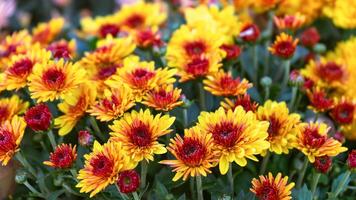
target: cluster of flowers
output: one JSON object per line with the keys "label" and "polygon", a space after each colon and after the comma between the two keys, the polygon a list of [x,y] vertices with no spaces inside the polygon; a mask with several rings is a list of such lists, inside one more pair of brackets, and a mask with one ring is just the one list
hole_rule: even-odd
{"label": "cluster of flowers", "polygon": [[[76,126],[83,120],[92,127],[78,133],[79,145],[91,147],[91,152],[84,156],[85,162],[83,167],[75,177],[81,193],[90,193],[91,198],[112,184],[117,184],[120,193],[133,193],[138,187],[145,188],[147,167],[157,154],[171,153],[158,163],[172,167],[175,174],[173,181],[196,177],[199,200],[203,198],[201,177],[211,173],[214,167],[218,167],[221,174],[228,174],[230,183],[233,189],[232,163],[245,167],[249,160],[258,161],[259,156],[263,157],[260,179],[253,179],[251,191],[260,199],[290,199],[294,183],[288,183],[288,177],[281,174],[263,176],[270,154],[287,154],[295,148],[307,157],[296,187],[302,186],[304,173],[310,161],[319,172],[327,173],[331,165],[331,158],[347,150],[342,144],[341,134],[350,139],[356,139],[356,117],[353,85],[356,81],[356,71],[352,67],[356,62],[351,49],[356,49],[356,38],[339,44],[334,51],[321,56],[319,34],[315,28],[308,28],[298,35],[296,31],[323,13],[335,20],[335,24],[343,27],[354,26],[352,22],[339,20],[345,1],[332,1],[334,6],[323,6],[317,1],[301,1],[304,5],[293,3],[298,1],[235,1],[235,7],[221,0],[222,9],[202,1],[203,5],[182,8],[185,23],[174,29],[166,45],[163,39],[163,26],[168,14],[166,4],[140,2],[124,6],[117,12],[111,15],[82,19],[78,37],[84,40],[97,39],[95,49],[78,56],[75,40],[58,39],[65,28],[65,20],[60,17],[34,27],[31,33],[25,30],[13,33],[0,42],[0,90],[12,96],[0,99],[0,162],[6,166],[14,156],[36,177],[35,171],[21,156],[20,147],[26,127],[48,135],[53,151],[44,164],[54,168],[71,169],[77,158],[76,145],[64,144],[56,145],[58,141],[52,131],[58,129],[58,134],[61,138],[72,132],[78,132]],[[269,100],[269,89],[272,80],[264,77],[261,84],[266,91],[266,101],[260,105],[252,100],[247,90],[259,86],[258,44],[262,37],[261,31],[246,11],[252,8],[259,13],[268,11],[279,32],[274,42],[268,45],[268,51],[281,60],[285,76],[280,88],[282,92],[289,90],[288,81],[292,86],[293,95],[289,103]],[[177,86],[191,82],[199,88],[199,104],[201,112],[196,123],[188,123],[187,114],[188,101]],[[239,70],[241,77],[235,78],[238,59],[244,49],[252,48],[254,74],[250,76],[251,82],[243,77],[244,69]],[[289,72],[299,41],[308,51],[305,69]],[[297,109],[304,93],[310,101],[310,107],[316,114],[313,120],[303,120]],[[185,114],[183,118],[184,133],[173,136],[176,117],[170,116],[170,111],[179,106]],[[206,91],[220,100],[220,107],[210,113],[207,108],[205,95]],[[338,133],[330,136],[330,125],[317,118],[323,114],[330,115],[337,125]],[[356,168],[356,150],[349,153],[348,164],[350,168]],[[134,170],[139,163],[143,169],[140,175]],[[107,140],[101,130],[107,128],[110,136]],[[267,30],[267,34],[272,35],[272,23]],[[19,96],[30,98],[30,102],[23,101]],[[173,1],[175,6],[181,1]],[[163,56],[162,49],[167,49]],[[94,141],[94,135],[99,137]]]}

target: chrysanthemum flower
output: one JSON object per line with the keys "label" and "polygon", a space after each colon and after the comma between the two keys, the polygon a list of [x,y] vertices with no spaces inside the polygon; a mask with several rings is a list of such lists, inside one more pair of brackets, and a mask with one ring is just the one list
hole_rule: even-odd
{"label": "chrysanthemum flower", "polygon": [[16,89],[17,90],[26,86],[28,77],[31,73],[35,64],[44,62],[49,60],[51,56],[50,52],[46,51],[47,50],[40,49],[38,45],[32,46],[32,49],[25,54],[16,55],[12,56],[7,67],[7,68],[4,73],[4,86],[8,90],[12,90]]}
{"label": "chrysanthemum flower", "polygon": [[235,98],[237,99],[231,100],[227,98],[226,98],[220,103],[222,107],[226,110],[235,110],[238,106],[242,106],[247,113],[249,111],[256,112],[258,107],[258,103],[250,99],[250,95],[246,93]]}
{"label": "chrysanthemum flower", "polygon": [[115,183],[118,177],[120,172],[133,169],[138,164],[129,159],[130,158],[123,149],[121,143],[110,142],[100,145],[96,140],[94,143],[93,150],[91,153],[84,155],[85,161],[84,168],[79,171],[78,178],[79,182],[75,187],[81,188],[80,192],[90,193],[90,197],[92,197],[98,193],[103,190],[109,185]]}
{"label": "chrysanthemum flower", "polygon": [[121,193],[130,193],[134,192],[139,188],[140,184],[140,177],[138,173],[134,170],[128,170],[120,173],[117,182],[117,184]]}
{"label": "chrysanthemum flower", "polygon": [[52,60],[41,63],[36,64],[33,69],[33,73],[28,77],[29,83],[28,82],[29,89],[32,98],[37,99],[38,102],[51,101],[64,97],[64,95],[78,87],[81,83],[85,81],[85,70],[81,69],[77,63],[73,64],[70,62],[65,62],[62,58],[58,61],[52,61]]}
{"label": "chrysanthemum flower", "polygon": [[295,39],[293,40],[292,36],[289,35],[285,33],[280,33],[282,34],[278,35],[272,46],[267,49],[273,54],[279,57],[286,59],[288,59],[293,56],[296,49],[297,44],[299,40],[300,39]]}
{"label": "chrysanthemum flower", "polygon": [[316,87],[311,90],[307,90],[307,95],[309,99],[310,103],[310,106],[307,106],[313,110],[313,111],[318,112],[323,112],[328,110],[332,108],[334,103],[332,99],[328,97],[327,96],[326,92],[322,89],[318,87]]}
{"label": "chrysanthemum flower", "polygon": [[212,135],[208,134],[203,134],[198,127],[194,127],[184,131],[184,138],[177,134],[175,138],[170,140],[172,141],[167,148],[174,156],[177,160],[164,160],[159,162],[170,166],[173,168],[173,172],[177,172],[173,178],[173,181],[176,181],[183,177],[184,182],[188,177],[202,176],[206,176],[212,171],[209,169],[213,167],[217,164],[218,160],[217,152],[213,148],[214,143],[213,142]]}
{"label": "chrysanthemum flower", "polygon": [[180,100],[181,94],[181,89],[175,88],[174,88],[172,84],[168,85],[163,85],[156,88],[151,91],[149,91],[143,99],[142,103],[147,106],[150,107],[154,108],[156,110],[168,111],[173,109],[174,108],[183,104],[183,101]]}
{"label": "chrysanthemum flower", "polygon": [[77,156],[76,149],[76,147],[75,144],[73,148],[71,144],[60,144],[62,145],[58,145],[54,151],[50,155],[50,160],[48,161],[44,161],[43,164],[50,166],[50,167],[63,169],[70,168],[76,160]]}
{"label": "chrysanthemum flower", "polygon": [[252,188],[250,188],[251,192],[253,192],[259,200],[290,200],[292,199],[291,195],[291,191],[295,184],[293,182],[289,184],[288,183],[288,176],[286,176],[282,178],[282,174],[278,173],[276,177],[273,177],[272,173],[270,171],[267,176],[259,176],[259,180],[255,178],[252,181]]}
{"label": "chrysanthemum flower", "polygon": [[240,33],[239,36],[241,39],[247,42],[256,42],[260,35],[260,31],[258,27],[258,26],[252,23],[247,23],[243,25]]}
{"label": "chrysanthemum flower", "polygon": [[175,117],[170,117],[167,115],[161,116],[161,114],[154,116],[151,114],[149,110],[141,110],[138,112],[133,110],[131,113],[127,113],[120,119],[114,121],[113,125],[109,126],[113,132],[110,133],[111,137],[110,140],[117,142],[122,144],[123,148],[127,151],[126,156],[131,157],[133,160],[138,162],[144,159],[144,160],[148,161],[153,159],[154,154],[163,154],[167,151],[163,144],[159,144],[158,139],[159,137],[170,133],[172,131],[168,128],[174,123]]}
{"label": "chrysanthemum flower", "polygon": [[0,101],[0,124],[4,123],[4,122],[13,118],[13,116],[18,115],[19,115],[25,112],[29,105],[29,103],[22,100],[16,95],[14,95],[9,98],[1,98]]}
{"label": "chrysanthemum flower", "polygon": [[52,54],[53,58],[58,59],[62,58],[65,59],[73,59],[76,55],[76,44],[75,40],[73,40],[67,41],[62,39],[62,40],[57,41],[52,43],[48,45],[47,50],[49,50]]}
{"label": "chrysanthemum flower", "polygon": [[258,162],[256,155],[261,153],[270,147],[269,142],[265,140],[268,138],[268,122],[257,120],[255,114],[251,112],[247,112],[240,106],[233,111],[231,110],[226,111],[222,108],[219,108],[216,112],[210,113],[206,112],[202,112],[198,118],[198,126],[207,134],[211,134],[213,139],[214,148],[219,154],[219,167],[221,174],[226,174],[229,168],[229,164],[234,161],[234,162],[243,167],[247,165],[247,158]]}
{"label": "chrysanthemum flower", "polygon": [[312,122],[308,124],[303,122],[300,126],[300,132],[298,133],[296,142],[293,145],[304,154],[306,155],[311,163],[314,163],[316,157],[320,157],[325,155],[333,157],[347,150],[347,148],[343,147],[340,142],[332,138],[327,135],[329,128],[326,124],[322,123],[314,123]]}
{"label": "chrysanthemum flower", "polygon": [[117,88],[113,88],[110,90],[106,89],[104,92],[104,98],[100,99],[93,105],[91,107],[88,111],[92,116],[96,116],[96,118],[102,121],[110,121],[117,118],[122,116],[125,112],[135,105],[135,100],[131,89],[126,86],[121,84],[121,86]]}
{"label": "chrysanthemum flower", "polygon": [[332,161],[331,157],[324,155],[326,156],[317,157],[315,158],[315,162],[313,164],[314,168],[320,173],[324,173],[324,174],[328,172],[328,171],[331,167],[332,163]]}
{"label": "chrysanthemum flower", "polygon": [[292,144],[296,139],[298,132],[298,127],[300,120],[300,116],[297,114],[290,114],[285,102],[278,103],[267,100],[264,105],[259,107],[256,113],[258,119],[260,120],[269,121],[269,127],[267,131],[269,135],[267,140],[270,144],[269,151],[274,152],[278,154],[285,153],[287,154],[290,151],[288,150],[293,148]]}
{"label": "chrysanthemum flower", "polygon": [[80,23],[82,28],[82,33],[78,34],[80,35],[89,36],[96,36],[100,38],[105,38],[110,35],[113,37],[115,37],[119,34],[121,29],[120,28],[119,22],[116,14],[112,15],[104,16],[99,16],[93,19],[89,17],[84,17],[86,18],[81,19]]}
{"label": "chrysanthemum flower", "polygon": [[24,118],[27,124],[32,130],[37,131],[44,131],[48,130],[51,124],[51,121],[52,115],[50,111],[48,106],[46,104],[42,103],[28,109],[25,114]]}
{"label": "chrysanthemum flower", "polygon": [[136,56],[130,56],[124,59],[123,68],[119,71],[117,75],[112,76],[110,79],[105,82],[109,86],[114,88],[119,86],[123,83],[131,88],[136,99],[136,101],[141,101],[144,95],[149,91],[161,85],[166,84],[171,84],[175,82],[174,76],[177,71],[173,69],[161,68],[156,69],[153,60],[152,62],[140,61],[140,58]]}
{"label": "chrysanthemum flower", "polygon": [[274,17],[274,22],[279,30],[286,30],[286,29],[295,31],[296,30],[300,28],[300,27],[304,25],[306,18],[305,16],[299,13],[297,13],[293,15],[286,15],[283,17]]}
{"label": "chrysanthemum flower", "polygon": [[0,125],[0,161],[3,166],[7,165],[8,163],[17,151],[19,151],[19,147],[22,140],[23,136],[26,126],[26,124],[23,118],[16,116],[15,116],[10,120],[8,120],[4,122],[4,123]]}
{"label": "chrysanthemum flower", "polygon": [[308,47],[312,47],[319,42],[320,38],[319,32],[318,31],[314,26],[303,31],[300,37],[301,42],[304,46]]}
{"label": "chrysanthemum flower", "polygon": [[60,17],[58,18],[56,18],[52,19],[48,22],[38,24],[33,30],[32,32],[33,38],[33,42],[38,42],[41,44],[46,45],[53,41],[60,33],[61,32],[63,28],[65,23],[65,19]]}
{"label": "chrysanthemum flower", "polygon": [[353,121],[355,118],[355,114],[356,114],[355,110],[356,108],[355,107],[356,105],[354,101],[349,100],[344,97],[340,98],[342,99],[336,99],[335,103],[334,101],[334,106],[331,111],[330,114],[335,121],[336,122],[342,125],[350,125]]}
{"label": "chrysanthemum flower", "polygon": [[63,100],[63,102],[59,103],[58,106],[59,110],[64,114],[55,119],[54,122],[56,128],[59,128],[59,132],[58,132],[60,136],[64,136],[70,132],[85,113],[89,106],[95,102],[96,95],[96,91],[95,87],[91,87],[89,84],[91,83],[83,83],[75,90],[67,95]]}
{"label": "chrysanthemum flower", "polygon": [[252,84],[247,81],[246,79],[240,80],[239,76],[238,78],[233,78],[230,72],[226,73],[222,70],[220,71],[207,76],[205,80],[203,81],[204,85],[204,89],[210,92],[214,95],[219,96],[236,96],[240,95],[245,94],[248,89],[252,87]]}

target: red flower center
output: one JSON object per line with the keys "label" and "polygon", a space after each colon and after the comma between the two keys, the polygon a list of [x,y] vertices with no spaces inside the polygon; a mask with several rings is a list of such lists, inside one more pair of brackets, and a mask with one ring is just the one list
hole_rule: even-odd
{"label": "red flower center", "polygon": [[288,58],[293,55],[293,54],[295,50],[295,46],[289,41],[284,41],[277,43],[275,49],[276,49],[276,53],[277,55],[282,57],[284,58]]}
{"label": "red flower center", "polygon": [[258,104],[254,102],[252,102],[249,95],[247,94],[245,94],[245,95],[237,97],[237,98],[234,105],[236,109],[237,106],[242,106],[246,112],[249,111],[255,112],[257,109]]}
{"label": "red flower center", "polygon": [[7,119],[8,119],[10,113],[7,106],[0,106],[0,124],[6,120]]}
{"label": "red flower center", "polygon": [[9,71],[11,74],[15,74],[17,76],[22,76],[27,75],[32,71],[33,65],[32,61],[27,58],[25,58],[17,62],[11,67],[10,66]]}
{"label": "red flower center", "polygon": [[69,145],[65,145],[63,146],[57,147],[54,153],[51,153],[50,158],[51,162],[56,166],[54,167],[63,168],[69,168],[72,164],[75,158],[74,158],[72,150]]}
{"label": "red flower center", "polygon": [[134,143],[136,146],[141,147],[145,147],[151,144],[152,138],[151,140],[152,134],[150,128],[146,124],[141,121],[136,119],[136,120],[132,122],[130,133],[130,138],[133,144]]}
{"label": "red flower center", "polygon": [[48,69],[47,72],[46,70],[42,76],[42,79],[48,88],[57,90],[63,88],[63,87],[65,83],[66,76],[65,75],[61,70],[57,69]]}
{"label": "red flower center", "polygon": [[138,14],[134,14],[132,15],[126,20],[125,25],[126,25],[131,28],[134,29],[138,28],[144,25],[145,21],[145,19],[142,15]]}
{"label": "red flower center", "polygon": [[136,191],[139,186],[140,182],[140,178],[138,173],[136,171],[132,170],[127,170],[129,171],[124,171],[119,174],[119,177],[117,182],[118,186],[119,184],[120,192],[125,193],[130,193]]}
{"label": "red flower center", "polygon": [[162,89],[157,92],[154,92],[152,95],[155,101],[155,104],[159,105],[163,107],[173,102],[173,91],[170,91],[168,92]]}
{"label": "red flower center", "polygon": [[318,148],[322,146],[326,141],[327,140],[327,136],[320,135],[317,128],[307,127],[304,131],[304,136],[303,141],[304,145],[306,145],[313,148]]}
{"label": "red flower center", "polygon": [[331,113],[336,122],[343,124],[348,124],[352,123],[354,117],[354,112],[355,108],[353,104],[347,102],[343,102],[343,103],[336,105],[333,109]]}
{"label": "red flower center", "polygon": [[293,26],[293,24],[296,19],[294,16],[285,16],[284,19],[283,18],[285,24],[287,28],[292,28]]}
{"label": "red flower center", "polygon": [[240,79],[238,78],[234,79],[230,76],[228,75],[223,76],[220,80],[220,88],[226,91],[232,91],[232,92],[236,90],[236,89],[240,83]]}
{"label": "red flower center", "polygon": [[269,181],[266,181],[261,184],[263,184],[262,187],[258,188],[258,190],[256,192],[256,196],[257,196],[259,200],[278,200],[280,199],[278,195],[278,189],[275,185],[270,183]]}
{"label": "red flower center", "polygon": [[321,78],[326,80],[327,81],[331,82],[332,81],[337,81],[342,79],[344,73],[341,66],[337,64],[334,62],[329,62],[323,65],[320,65],[318,68],[318,72]]}
{"label": "red flower center", "polygon": [[214,125],[211,129],[211,131],[213,138],[216,143],[221,145],[225,147],[232,147],[243,138],[240,138],[240,136],[244,129],[244,126],[242,125],[236,125],[230,122],[222,122],[222,123]]}
{"label": "red flower center", "polygon": [[117,25],[113,24],[105,24],[101,26],[99,30],[99,33],[102,38],[104,38],[108,35],[110,34],[111,35],[114,37],[119,33],[120,29]]}
{"label": "red flower center", "polygon": [[12,133],[7,130],[0,128],[0,152],[1,154],[5,153],[5,154],[10,151],[14,150],[16,147],[16,143]]}
{"label": "red flower center", "polygon": [[199,56],[205,52],[207,48],[204,42],[200,41],[192,41],[194,42],[189,42],[184,45],[184,48],[186,52],[189,56]]}
{"label": "red flower center", "polygon": [[5,51],[0,52],[0,56],[1,58],[4,57],[8,57],[17,51],[17,46],[19,45],[13,44],[11,45],[9,45]]}
{"label": "red flower center", "polygon": [[332,164],[332,159],[328,156],[321,156],[323,157],[318,157],[316,158],[314,163],[313,164],[314,168],[318,171],[322,173],[326,173],[330,168]]}
{"label": "red flower center", "polygon": [[109,110],[114,108],[114,106],[118,106],[121,105],[121,100],[117,97],[114,95],[112,95],[111,98],[111,100],[107,99],[103,99],[102,101],[102,105],[107,109],[109,109]]}
{"label": "red flower center", "polygon": [[40,104],[36,106],[31,108],[25,113],[25,117],[24,118],[28,126],[35,131],[44,131],[48,129],[50,125],[51,121],[51,116],[52,116],[49,109],[47,105],[43,104]]}
{"label": "red flower center", "polygon": [[113,171],[114,163],[108,158],[104,155],[98,155],[90,161],[90,165],[92,166],[92,171],[95,176],[97,176],[106,177],[111,175]]}
{"label": "red flower center", "polygon": [[209,61],[207,59],[201,58],[195,58],[189,63],[188,64],[186,70],[188,73],[193,75],[194,76],[203,76],[207,74],[209,69]]}
{"label": "red flower center", "polygon": [[269,126],[267,131],[269,135],[269,136],[268,140],[272,140],[274,136],[280,135],[279,134],[279,132],[282,126],[282,122],[276,117],[273,115],[269,117],[269,119],[265,118],[264,120],[268,119],[269,123]]}
{"label": "red flower center", "polygon": [[115,66],[110,66],[108,67],[104,67],[99,70],[98,74],[98,78],[101,80],[105,80],[116,73],[117,69],[117,67]]}
{"label": "red flower center", "polygon": [[177,148],[177,155],[185,164],[193,167],[195,166],[199,166],[205,155],[207,151],[206,147],[198,140],[193,138],[184,138],[183,144]]}
{"label": "red flower center", "polygon": [[132,73],[132,81],[135,86],[141,87],[146,85],[148,81],[152,79],[155,75],[155,72],[149,71],[147,69],[139,68],[137,69],[135,69]]}

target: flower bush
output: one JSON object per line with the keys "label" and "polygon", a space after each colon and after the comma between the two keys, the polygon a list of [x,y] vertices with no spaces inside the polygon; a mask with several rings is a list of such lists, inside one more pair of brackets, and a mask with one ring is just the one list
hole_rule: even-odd
{"label": "flower bush", "polygon": [[[64,13],[31,28],[8,32],[2,36],[0,44],[0,164],[16,168],[16,188],[5,196],[11,199],[166,199],[198,199],[249,199],[272,200],[353,199],[356,194],[356,142],[356,69],[356,37],[354,37],[356,9],[352,0],[305,0],[287,1],[281,0],[227,1],[198,0],[139,1],[119,1],[120,6],[115,12],[97,16],[82,13],[78,27]],[[9,26],[8,20],[10,9],[1,19],[1,26]],[[54,1],[57,6],[66,8],[71,1]],[[0,5],[15,7],[13,0]],[[4,184],[0,179],[0,192],[5,188]]]}

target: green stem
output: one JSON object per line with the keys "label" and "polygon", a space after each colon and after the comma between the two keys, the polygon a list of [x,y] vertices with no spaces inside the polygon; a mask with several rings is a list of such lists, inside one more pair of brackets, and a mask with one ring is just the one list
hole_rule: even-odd
{"label": "green stem", "polygon": [[78,196],[82,196],[83,195],[75,191],[69,186],[65,183],[63,183],[62,186],[66,191],[74,195]]}
{"label": "green stem", "polygon": [[134,200],[140,200],[139,196],[138,196],[137,192],[133,192],[132,195],[133,193]]}
{"label": "green stem", "polygon": [[183,111],[183,124],[184,128],[188,126],[188,109],[187,108],[183,108],[182,113]]}
{"label": "green stem", "polygon": [[319,179],[321,175],[321,174],[317,172],[315,172],[314,175],[312,182],[312,184],[311,189],[313,198],[314,198],[315,192],[317,187],[318,181],[319,183]]}
{"label": "green stem", "polygon": [[349,170],[347,170],[343,180],[340,182],[334,194],[335,199],[339,194],[340,194],[342,190],[345,186],[345,185],[351,174],[351,171]]}
{"label": "green stem", "polygon": [[76,181],[78,182],[77,179],[77,174],[76,169],[70,169],[70,172]]}
{"label": "green stem", "polygon": [[21,163],[26,170],[28,170],[33,177],[37,177],[35,176],[37,175],[35,170],[29,163],[26,158],[22,155],[21,151],[20,151],[15,154],[15,158]]}
{"label": "green stem", "polygon": [[89,117],[89,118],[91,126],[93,127],[95,134],[96,135],[103,141],[105,141],[105,138],[104,138],[100,129],[97,123],[95,118],[92,116]]}
{"label": "green stem", "polygon": [[144,159],[141,163],[141,187],[143,190],[146,186],[146,179],[148,167],[148,162],[145,160]]}
{"label": "green stem", "polygon": [[282,84],[282,88],[281,92],[282,91],[287,87],[290,74],[290,60],[288,60],[290,59],[286,60],[283,62],[284,76]]}
{"label": "green stem", "polygon": [[269,99],[270,95],[270,86],[266,86],[265,89],[265,101],[267,101]]}
{"label": "green stem", "polygon": [[228,172],[228,179],[230,187],[231,196],[233,199],[234,195],[234,182],[232,169],[232,165],[230,162],[229,166],[230,164]]}
{"label": "green stem", "polygon": [[293,111],[295,106],[294,107],[297,98],[298,86],[293,86],[292,89],[292,96],[291,100],[289,104],[289,110],[292,111]]}
{"label": "green stem", "polygon": [[204,84],[200,82],[199,84],[198,82],[199,90],[199,98],[200,108],[202,111],[206,110],[206,106],[205,95],[205,91],[203,85]]}
{"label": "green stem", "polygon": [[254,86],[257,87],[258,87],[258,45],[256,44],[254,44],[252,51],[253,66],[254,72],[254,78],[253,76]]}
{"label": "green stem", "polygon": [[38,191],[26,180],[23,184],[33,193],[39,196],[43,197],[43,195]]}
{"label": "green stem", "polygon": [[296,188],[298,189],[301,188],[303,181],[308,165],[309,162],[307,157],[305,157],[304,161],[303,166],[298,177]]}
{"label": "green stem", "polygon": [[119,185],[118,187],[117,182],[115,185],[117,189],[118,192],[123,200],[125,200],[129,199],[127,195],[122,193],[120,190]]}
{"label": "green stem", "polygon": [[196,177],[197,193],[198,198],[196,199],[200,200],[203,200],[203,194],[202,183],[202,179],[200,175],[199,175],[197,176]]}
{"label": "green stem", "polygon": [[55,150],[57,145],[56,144],[56,140],[54,135],[52,131],[52,129],[50,129],[49,131],[48,129],[47,135],[50,141],[51,145],[53,149],[54,150]]}
{"label": "green stem", "polygon": [[[274,13],[273,11],[269,11],[268,16],[269,14],[269,17],[266,31],[267,33],[268,39],[265,44],[265,49],[268,49],[269,45],[270,47],[271,39],[270,41],[273,31],[273,21]],[[264,63],[265,63],[264,70],[264,76],[267,76],[269,71],[269,53],[270,52],[266,51]]]}
{"label": "green stem", "polygon": [[194,183],[194,178],[191,177],[190,180],[190,188],[191,196],[192,200],[196,199],[195,192],[194,188],[195,190]]}
{"label": "green stem", "polygon": [[271,154],[269,151],[269,149],[263,159],[260,171],[260,175],[263,175],[265,173],[267,166],[268,163],[270,158]]}

